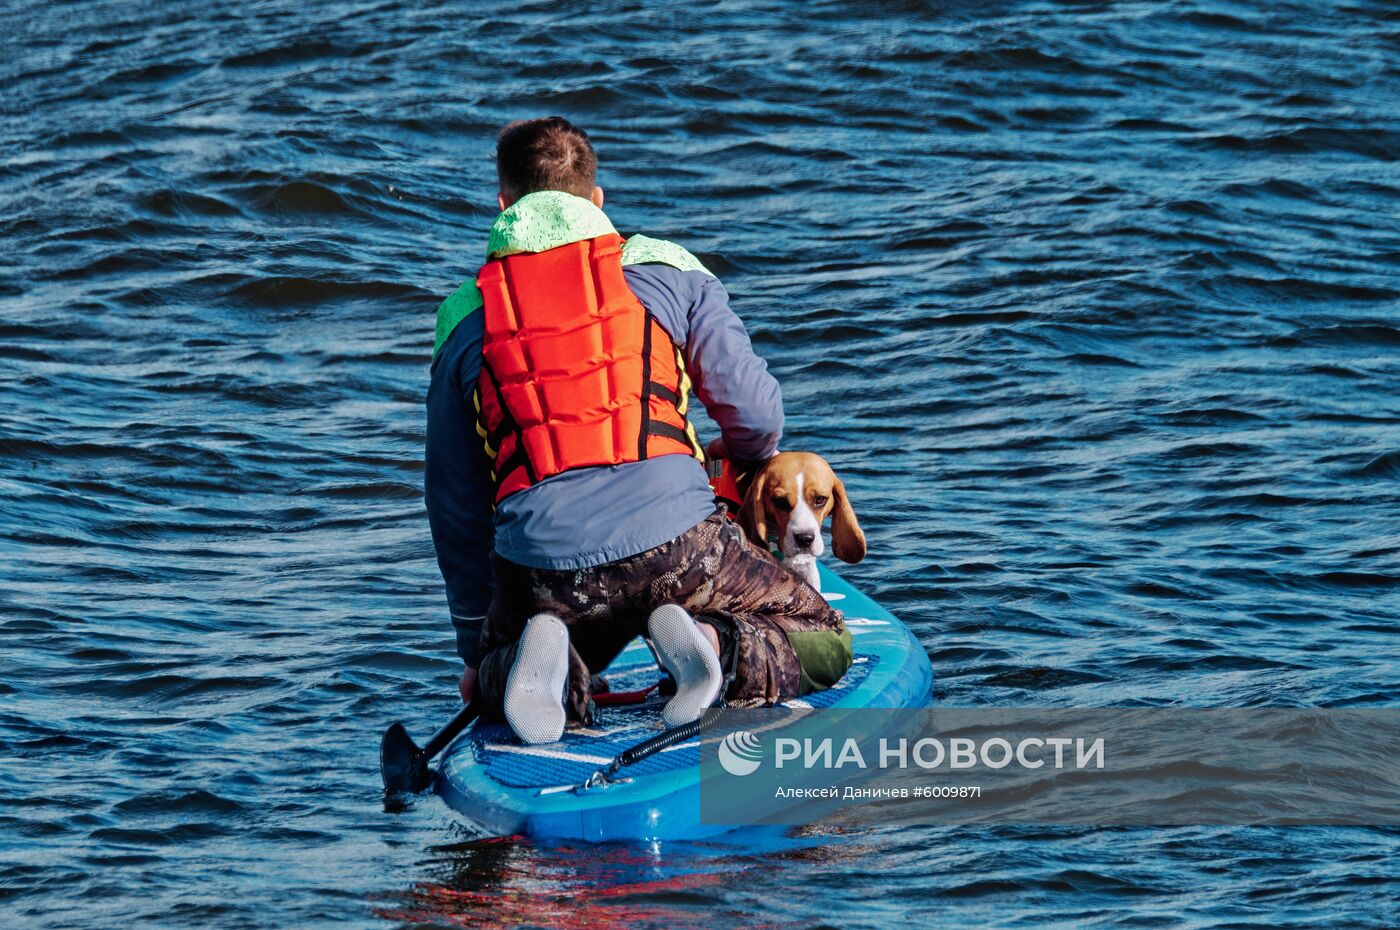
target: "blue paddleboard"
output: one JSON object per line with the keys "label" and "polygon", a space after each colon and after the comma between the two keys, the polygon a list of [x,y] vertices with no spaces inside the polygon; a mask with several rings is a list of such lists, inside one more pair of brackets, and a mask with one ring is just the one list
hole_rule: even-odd
{"label": "blue paddleboard", "polygon": [[[523,835],[591,841],[698,839],[730,828],[700,822],[700,744],[706,733],[668,748],[624,769],[628,781],[602,787],[578,788],[623,751],[661,732],[664,700],[654,695],[642,704],[599,707],[593,727],[566,731],[560,742],[535,746],[523,746],[504,723],[479,723],[466,731],[444,752],[433,786],[446,802],[475,825],[495,835]],[[844,613],[853,638],[854,664],[834,688],[788,703],[794,707],[841,707],[920,708],[931,704],[932,669],[922,647],[898,619],[822,565],[820,582],[824,596]],[[658,680],[659,671],[645,643],[639,637],[607,669],[611,690],[618,693],[644,688]]]}

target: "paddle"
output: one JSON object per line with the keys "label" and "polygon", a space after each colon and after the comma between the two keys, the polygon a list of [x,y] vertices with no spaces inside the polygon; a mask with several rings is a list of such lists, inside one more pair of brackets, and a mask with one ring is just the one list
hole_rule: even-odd
{"label": "paddle", "polygon": [[429,786],[431,779],[428,763],[477,718],[480,710],[473,704],[469,704],[460,711],[420,749],[409,735],[402,723],[396,722],[389,727],[382,738],[380,756],[381,774],[386,791],[393,793],[402,792],[421,792]]}

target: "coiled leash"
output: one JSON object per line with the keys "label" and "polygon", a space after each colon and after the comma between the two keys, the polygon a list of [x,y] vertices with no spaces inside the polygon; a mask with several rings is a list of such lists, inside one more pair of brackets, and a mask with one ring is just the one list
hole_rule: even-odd
{"label": "coiled leash", "polygon": [[631,778],[619,777],[618,773],[625,767],[633,765],[674,745],[678,744],[712,728],[721,720],[724,714],[724,707],[711,707],[694,721],[671,728],[621,752],[605,767],[596,771],[583,783],[571,789],[576,792],[609,787],[614,784],[630,782]]}

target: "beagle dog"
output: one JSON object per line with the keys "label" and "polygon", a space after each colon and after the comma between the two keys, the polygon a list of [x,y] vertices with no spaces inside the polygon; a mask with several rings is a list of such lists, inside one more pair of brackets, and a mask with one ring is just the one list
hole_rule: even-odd
{"label": "beagle dog", "polygon": [[752,475],[737,519],[748,538],[766,550],[769,544],[770,529],[776,538],[786,566],[820,591],[816,558],[824,552],[820,526],[830,514],[832,549],[838,558],[849,563],[857,563],[865,557],[866,542],[842,483],[824,459],[812,453],[777,453]]}

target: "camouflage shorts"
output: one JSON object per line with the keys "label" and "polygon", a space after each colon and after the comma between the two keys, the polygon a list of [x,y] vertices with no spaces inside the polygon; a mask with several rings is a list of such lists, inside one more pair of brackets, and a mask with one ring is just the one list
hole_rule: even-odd
{"label": "camouflage shorts", "polygon": [[660,604],[677,604],[717,629],[721,643],[721,665],[728,677],[724,700],[732,706],[752,706],[775,702],[832,686],[851,664],[851,641],[840,612],[832,609],[818,592],[747,540],[740,528],[718,512],[670,542],[624,560],[579,570],[537,570],[495,558],[495,594],[482,634],[483,659],[478,670],[477,698],[486,713],[498,715],[506,681],[525,622],[539,611],[557,615],[570,629],[571,649],[567,708],[570,721],[588,724],[592,718],[590,676],[601,672],[637,635],[645,635],[648,616]]}

